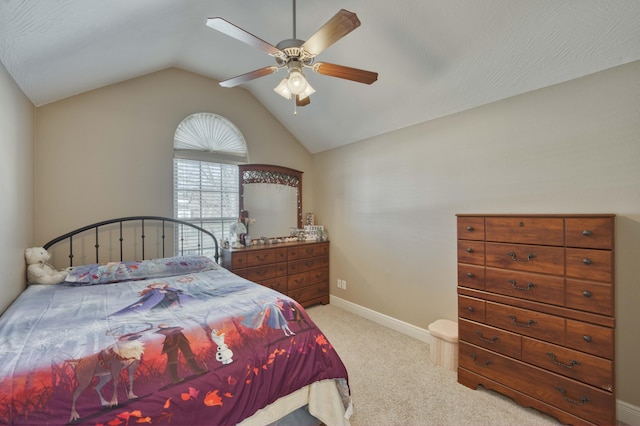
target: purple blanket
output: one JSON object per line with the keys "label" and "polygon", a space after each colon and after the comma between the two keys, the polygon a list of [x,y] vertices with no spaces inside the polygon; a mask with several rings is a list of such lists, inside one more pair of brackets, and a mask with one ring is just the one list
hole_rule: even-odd
{"label": "purple blanket", "polygon": [[212,270],[173,276],[93,285],[64,284],[53,286],[30,286],[0,318],[0,424],[56,424],[129,425],[133,424],[214,425],[236,424],[277,399],[313,382],[328,379],[347,380],[346,369],[332,346],[302,308],[290,298],[219,268]]}

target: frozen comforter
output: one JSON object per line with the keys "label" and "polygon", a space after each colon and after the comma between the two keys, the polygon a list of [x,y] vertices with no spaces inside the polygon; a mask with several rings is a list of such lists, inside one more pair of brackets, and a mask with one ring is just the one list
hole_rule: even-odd
{"label": "frozen comforter", "polygon": [[349,403],[346,369],[334,349],[304,310],[293,300],[279,293],[241,278],[203,258],[174,258],[155,261],[119,263],[76,268],[66,282],[53,286],[30,285],[0,318],[0,424],[60,424],[129,425],[133,424],[214,425],[234,425],[280,398],[313,383],[333,380],[344,399],[344,409]]}

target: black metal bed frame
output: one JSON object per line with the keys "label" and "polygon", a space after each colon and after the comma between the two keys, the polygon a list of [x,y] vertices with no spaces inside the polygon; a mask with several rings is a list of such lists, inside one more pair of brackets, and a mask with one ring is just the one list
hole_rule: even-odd
{"label": "black metal bed frame", "polygon": [[[123,245],[124,241],[123,232],[123,223],[140,221],[141,227],[141,235],[140,235],[142,254],[142,258],[145,259],[145,222],[153,221],[160,222],[154,229],[161,227],[162,253],[162,257],[165,257],[165,224],[170,223],[175,224],[180,226],[182,232],[182,227],[186,226],[194,229],[199,232],[197,249],[199,254],[203,254],[206,246],[202,243],[205,235],[210,236],[213,242],[215,262],[219,264],[219,246],[218,241],[214,234],[207,230],[190,222],[167,217],[155,216],[131,216],[102,221],[82,227],[55,238],[43,245],[43,248],[48,250],[53,245],[68,239],[69,249],[69,266],[73,267],[73,237],[81,233],[94,229],[95,231],[95,249],[96,263],[99,263],[99,229],[105,226],[115,224],[119,224],[119,241],[120,261],[123,261]],[[184,256],[184,239],[180,238],[178,242],[180,248],[179,253]]]}

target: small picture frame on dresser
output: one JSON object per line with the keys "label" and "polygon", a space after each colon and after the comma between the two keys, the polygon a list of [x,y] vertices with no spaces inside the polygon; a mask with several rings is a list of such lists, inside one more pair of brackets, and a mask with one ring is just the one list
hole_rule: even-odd
{"label": "small picture frame on dresser", "polygon": [[304,238],[308,241],[314,241],[319,240],[319,236],[324,232],[324,226],[318,225],[306,225],[304,226],[304,230],[306,237]]}

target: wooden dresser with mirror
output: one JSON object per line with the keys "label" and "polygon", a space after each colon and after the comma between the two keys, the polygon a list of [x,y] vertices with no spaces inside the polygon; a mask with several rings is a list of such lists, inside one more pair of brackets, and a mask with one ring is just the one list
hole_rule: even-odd
{"label": "wooden dresser with mirror", "polygon": [[[233,247],[221,249],[221,263],[223,267],[249,280],[276,290],[292,298],[304,306],[329,303],[329,242],[302,241],[268,244],[255,244],[245,247]],[[290,228],[302,228],[302,176],[303,172],[282,166],[259,164],[239,165],[240,212],[247,211],[250,218],[255,219],[248,232],[254,240],[264,236],[271,240],[289,236]]]}
{"label": "wooden dresser with mirror", "polygon": [[458,256],[459,382],[473,389],[480,385],[507,395],[523,406],[529,406],[547,413],[568,424],[616,424],[614,335],[615,331],[614,265],[615,255],[615,216],[611,214],[595,215],[488,215],[458,214],[457,218]]}

